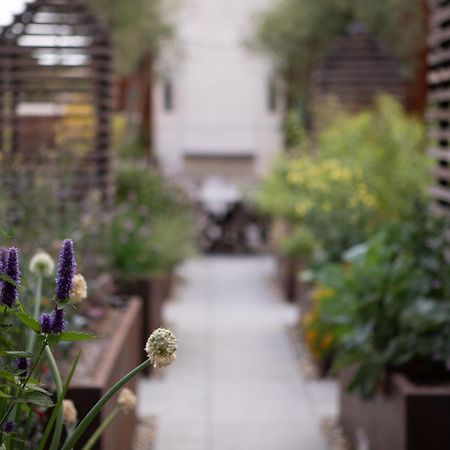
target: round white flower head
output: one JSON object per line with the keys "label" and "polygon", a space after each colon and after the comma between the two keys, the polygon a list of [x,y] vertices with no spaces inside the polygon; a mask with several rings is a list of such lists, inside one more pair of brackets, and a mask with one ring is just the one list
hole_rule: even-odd
{"label": "round white flower head", "polygon": [[165,367],[171,364],[176,358],[177,342],[177,338],[169,329],[159,328],[154,330],[148,339],[145,348],[149,358],[155,368]]}
{"label": "round white flower head", "polygon": [[55,263],[51,256],[47,253],[43,251],[39,251],[32,257],[29,264],[29,268],[30,272],[36,275],[40,275],[42,276],[49,277],[53,274],[55,267]]}
{"label": "round white flower head", "polygon": [[75,406],[72,400],[68,400],[66,399],[64,400],[63,401],[63,418],[65,423],[68,424],[73,424],[77,422],[77,411]]}
{"label": "round white flower head", "polygon": [[75,302],[79,302],[87,298],[87,284],[85,278],[80,274],[75,274],[72,281],[71,299]]}
{"label": "round white flower head", "polygon": [[136,404],[136,397],[135,395],[131,390],[127,388],[123,388],[119,393],[117,403],[125,412],[131,411],[135,408]]}

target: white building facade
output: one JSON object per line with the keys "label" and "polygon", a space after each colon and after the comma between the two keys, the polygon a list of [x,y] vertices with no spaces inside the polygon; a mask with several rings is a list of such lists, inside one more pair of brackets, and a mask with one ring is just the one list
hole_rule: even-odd
{"label": "white building facade", "polygon": [[178,38],[181,56],[171,63],[171,69],[158,81],[153,95],[154,125],[154,143],[160,165],[167,175],[200,178],[211,176],[220,176],[236,179],[259,179],[267,172],[275,156],[282,147],[282,128],[283,106],[269,62],[248,49],[245,43],[254,27],[254,16],[269,6],[272,0],[191,0],[184,8],[178,19]]}

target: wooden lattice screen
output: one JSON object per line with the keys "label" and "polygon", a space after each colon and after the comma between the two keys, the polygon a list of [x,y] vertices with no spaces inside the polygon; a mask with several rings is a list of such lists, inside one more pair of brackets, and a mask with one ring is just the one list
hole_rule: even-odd
{"label": "wooden lattice screen", "polygon": [[428,81],[429,87],[427,116],[429,124],[432,143],[430,154],[436,161],[433,171],[434,171],[435,184],[430,190],[435,202],[435,206],[439,209],[447,212],[450,205],[450,0],[429,0],[430,11],[428,45]]}
{"label": "wooden lattice screen", "polygon": [[0,36],[0,147],[3,164],[14,164],[31,169],[45,166],[48,172],[71,180],[71,191],[76,198],[81,198],[93,190],[100,191],[107,200],[111,194],[111,116],[113,105],[113,87],[112,46],[109,34],[83,0],[36,0],[27,4],[22,13],[14,17],[13,23],[3,29]]}
{"label": "wooden lattice screen", "polygon": [[313,72],[311,86],[311,95],[313,104],[322,104],[326,98],[335,97],[345,109],[353,113],[371,106],[375,96],[381,93],[387,93],[402,101],[405,93],[405,85],[401,70],[401,65],[379,41],[359,23],[355,22],[349,26],[345,35],[338,37],[332,44]]}

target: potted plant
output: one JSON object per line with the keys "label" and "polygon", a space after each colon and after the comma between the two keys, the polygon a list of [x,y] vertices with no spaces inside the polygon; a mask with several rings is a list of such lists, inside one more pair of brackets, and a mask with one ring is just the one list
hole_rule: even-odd
{"label": "potted plant", "polygon": [[118,292],[126,297],[139,296],[143,299],[142,322],[142,332],[144,337],[150,330],[162,326],[162,303],[169,290],[169,278],[175,267],[191,252],[194,240],[193,229],[193,217],[189,203],[178,189],[168,185],[167,181],[152,168],[144,164],[139,165],[129,163],[120,165],[117,175],[117,183],[116,208],[109,222],[109,234],[111,266],[116,276]]}
{"label": "potted plant", "polygon": [[[147,357],[143,362],[125,373],[114,372],[114,378],[106,375],[115,364],[114,370],[124,369],[119,360],[137,355],[136,342],[132,342],[133,333],[137,336],[134,325],[139,311],[139,302],[131,302],[127,319],[128,327],[119,328],[120,334],[112,338],[122,342],[124,337],[129,337],[134,349],[115,349],[106,360],[100,356],[108,354],[103,350],[99,355],[100,366],[96,367],[96,376],[108,382],[111,387],[95,398],[90,399],[93,404],[85,413],[79,415],[73,402],[66,398],[80,359],[80,352],[70,365],[70,369],[63,374],[59,357],[62,342],[76,343],[94,339],[93,335],[67,329],[66,312],[86,296],[86,283],[83,276],[77,272],[72,240],[64,240],[61,250],[55,286],[50,305],[52,310],[41,313],[43,278],[52,276],[54,264],[49,254],[41,252],[31,259],[29,271],[35,278],[33,289],[33,302],[22,302],[23,298],[30,295],[29,285],[23,289],[18,249],[12,246],[0,260],[0,311],[1,357],[2,367],[0,374],[2,380],[0,410],[0,448],[7,449],[27,445],[31,448],[57,450],[70,450],[78,448],[99,416],[111,406],[110,400],[119,392],[116,404],[89,437],[82,450],[91,450],[114,421],[121,419],[121,415],[134,408],[136,400],[131,391],[122,388],[152,363],[156,367],[165,367],[175,360],[176,338],[169,330],[157,329],[149,337],[145,346]],[[25,304],[32,304],[32,312],[24,308]],[[127,328],[131,332],[124,336]]]}
{"label": "potted plant", "polygon": [[410,215],[403,219],[387,224],[364,246],[352,251],[345,267],[335,267],[322,277],[335,292],[320,302],[321,319],[337,341],[334,368],[341,371],[341,422],[353,444],[364,435],[374,450],[448,449],[450,445],[450,434],[448,430],[450,383],[450,304],[447,296],[450,291],[450,269],[447,261],[445,232],[448,228],[448,220],[428,216],[423,205],[418,205]]}

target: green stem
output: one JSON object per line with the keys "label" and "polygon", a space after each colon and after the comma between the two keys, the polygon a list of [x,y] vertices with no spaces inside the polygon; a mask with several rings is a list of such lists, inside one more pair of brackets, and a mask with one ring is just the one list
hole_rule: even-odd
{"label": "green stem", "polygon": [[146,360],[113,385],[93,407],[78,425],[73,434],[68,440],[63,447],[62,450],[71,450],[90,424],[99,413],[104,406],[114,395],[117,392],[129,381],[140,372],[146,368],[151,364],[150,360]]}
{"label": "green stem", "polygon": [[120,407],[116,406],[106,418],[99,426],[90,438],[82,450],[92,450],[92,449],[98,440],[106,429],[115,419],[121,411]]}
{"label": "green stem", "polygon": [[[55,383],[56,387],[57,398],[58,402],[61,400],[63,390],[63,386],[57,365],[50,348],[47,344],[45,350],[45,354],[49,363]],[[63,427],[63,407],[61,403],[56,406],[58,410],[54,432],[51,443],[50,450],[57,450],[60,440]]]}
{"label": "green stem", "polygon": [[[42,292],[43,278],[40,274],[36,278],[36,283],[35,298],[33,316],[35,320],[38,320],[40,312],[42,299]],[[28,352],[31,353],[33,352],[37,335],[33,330],[29,330],[29,337],[27,349]]]}

